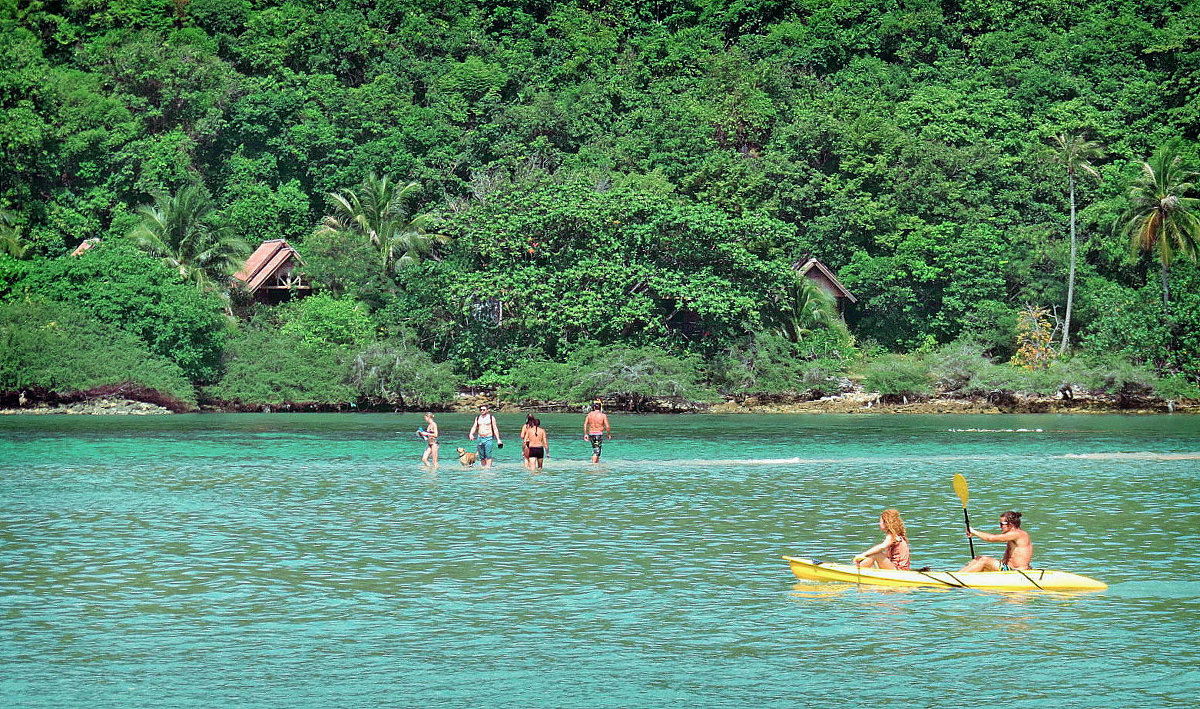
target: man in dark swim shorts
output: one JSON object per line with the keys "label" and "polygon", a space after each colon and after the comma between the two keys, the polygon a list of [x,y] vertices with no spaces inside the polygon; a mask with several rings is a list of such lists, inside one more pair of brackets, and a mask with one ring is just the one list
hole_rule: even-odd
{"label": "man in dark swim shorts", "polygon": [[1021,512],[1007,511],[1000,516],[1001,534],[991,534],[980,531],[972,527],[968,529],[967,535],[977,537],[988,542],[1006,542],[1006,548],[1002,558],[997,560],[989,556],[979,556],[963,567],[960,571],[997,571],[1030,570],[1033,553],[1033,545],[1029,534],[1021,528]]}
{"label": "man in dark swim shorts", "polygon": [[591,443],[593,451],[591,463],[598,463],[602,450],[603,441],[606,434],[611,440],[611,431],[608,418],[601,410],[601,402],[595,401],[584,422],[584,439]]}

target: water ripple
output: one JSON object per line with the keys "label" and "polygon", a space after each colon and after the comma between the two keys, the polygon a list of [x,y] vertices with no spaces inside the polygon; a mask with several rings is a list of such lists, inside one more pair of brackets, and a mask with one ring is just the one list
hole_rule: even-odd
{"label": "water ripple", "polygon": [[[563,442],[545,473],[530,474],[509,458],[493,469],[421,469],[405,416],[297,417],[170,417],[164,422],[0,422],[0,704],[15,706],[401,705],[572,706],[842,706],[848,696],[867,706],[927,706],[933,696],[970,695],[974,705],[1063,706],[1184,705],[1200,688],[1194,629],[1200,617],[1200,589],[1192,547],[1200,516],[1194,419],[1099,417],[995,418],[613,417],[623,439],[606,448],[602,466],[589,465],[585,443]],[[954,569],[968,558],[960,505],[948,481],[957,471],[970,478],[972,522],[991,530],[1003,509],[1022,509],[1041,565],[1088,573],[1111,584],[1101,594],[1011,594],[796,583],[781,554],[845,560],[878,540],[877,515],[886,506],[903,510],[917,563]],[[1006,685],[979,669],[983,652],[1020,651],[1022,681]],[[549,430],[575,430],[577,418],[545,416]],[[466,423],[448,415],[448,432]],[[1001,551],[976,539],[979,551]]]}

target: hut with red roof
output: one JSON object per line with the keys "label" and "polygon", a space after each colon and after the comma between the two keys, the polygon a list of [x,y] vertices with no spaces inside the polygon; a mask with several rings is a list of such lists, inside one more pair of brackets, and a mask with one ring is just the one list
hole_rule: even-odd
{"label": "hut with red roof", "polygon": [[262,242],[242,267],[234,276],[235,281],[240,281],[257,302],[273,305],[295,298],[299,298],[311,294],[311,288],[303,280],[297,267],[303,265],[303,261],[298,253],[283,239],[273,239]]}

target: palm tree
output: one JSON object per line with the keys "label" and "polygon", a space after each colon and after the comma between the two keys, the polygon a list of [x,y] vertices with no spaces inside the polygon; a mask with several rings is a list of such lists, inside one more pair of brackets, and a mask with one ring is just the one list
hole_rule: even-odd
{"label": "palm tree", "polygon": [[27,249],[21,237],[21,230],[10,213],[0,209],[0,253],[5,253],[15,258],[23,258]]}
{"label": "palm tree", "polygon": [[346,234],[364,238],[379,252],[381,274],[386,280],[398,266],[416,262],[431,251],[434,243],[444,243],[448,238],[439,234],[431,234],[426,230],[432,219],[430,215],[412,215],[407,208],[407,203],[421,188],[415,181],[402,184],[392,181],[388,175],[381,177],[371,174],[357,188],[340,193],[331,193],[326,195],[333,214],[325,216],[317,230],[317,234]]}
{"label": "palm tree", "polygon": [[172,195],[158,193],[154,195],[154,204],[141,206],[138,210],[142,220],[129,235],[145,251],[160,258],[170,267],[176,270],[184,280],[196,284],[200,289],[214,292],[228,302],[228,278],[241,267],[250,250],[245,242],[231,235],[228,229],[214,223],[215,210],[199,185],[188,185]]}
{"label": "palm tree", "polygon": [[799,342],[814,329],[822,327],[836,327],[842,324],[838,316],[834,298],[810,278],[797,274],[793,282],[789,284],[784,301],[779,304],[780,315],[776,331],[793,343]]}
{"label": "palm tree", "polygon": [[1054,137],[1055,147],[1048,152],[1047,158],[1049,162],[1065,167],[1068,177],[1070,208],[1070,252],[1068,290],[1066,304],[1065,320],[1059,354],[1064,354],[1068,346],[1072,314],[1077,255],[1075,186],[1077,176],[1081,173],[1099,179],[1100,175],[1090,161],[1104,157],[1103,148],[1096,142],[1087,140],[1079,135],[1062,133]]}
{"label": "palm tree", "polygon": [[1159,149],[1149,161],[1143,162],[1141,175],[1134,181],[1129,190],[1130,205],[1118,223],[1118,227],[1130,238],[1131,256],[1135,258],[1142,252],[1157,251],[1161,267],[1164,307],[1169,307],[1168,272],[1177,252],[1195,262],[1200,241],[1200,199],[1185,196],[1197,186],[1193,182],[1197,177],[1197,173],[1182,168],[1182,159],[1174,146]]}

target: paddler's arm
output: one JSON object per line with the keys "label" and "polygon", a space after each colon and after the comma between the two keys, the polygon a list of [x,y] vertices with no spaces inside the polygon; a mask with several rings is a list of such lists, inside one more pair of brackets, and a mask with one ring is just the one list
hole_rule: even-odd
{"label": "paddler's arm", "polygon": [[971,527],[968,532],[968,536],[975,536],[987,542],[1006,542],[1016,540],[1019,534],[1015,531],[1006,532],[998,534],[994,534],[983,532]]}
{"label": "paddler's arm", "polygon": [[866,558],[866,557],[876,553],[881,553],[892,545],[895,541],[891,534],[887,534],[881,543],[874,546],[854,557],[855,561]]}

